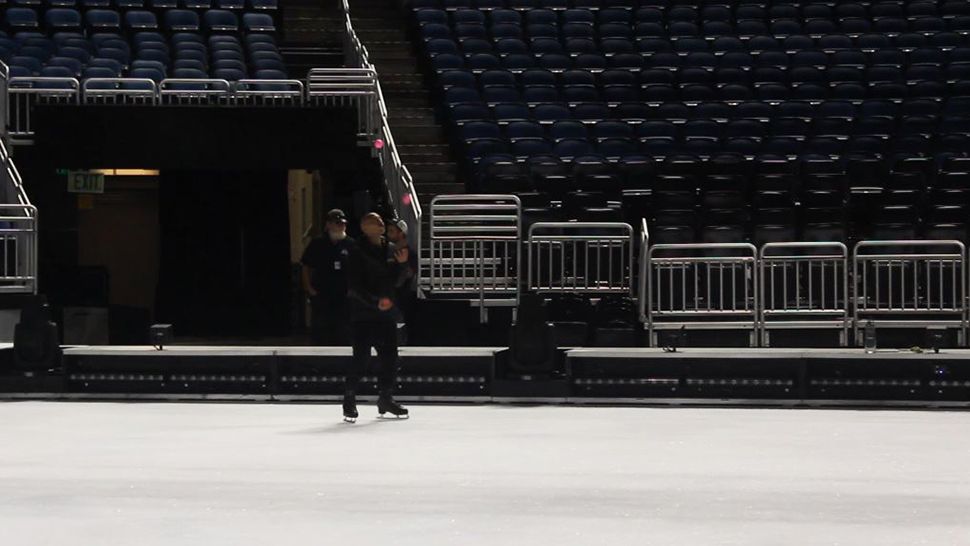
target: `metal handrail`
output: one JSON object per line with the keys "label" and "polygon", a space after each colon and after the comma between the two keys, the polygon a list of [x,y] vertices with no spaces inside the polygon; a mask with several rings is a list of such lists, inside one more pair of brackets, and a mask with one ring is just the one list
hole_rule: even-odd
{"label": "metal handrail", "polygon": [[[0,261],[2,269],[0,292],[9,293],[37,293],[38,250],[38,216],[36,207],[32,205],[24,187],[21,176],[9,153],[6,143],[8,136],[6,122],[0,125],[3,136],[0,140],[0,164],[2,168],[0,174],[6,198],[15,202],[0,204],[0,222],[6,225],[0,230],[0,240],[3,244],[4,251]],[[12,273],[8,259],[12,253],[14,261]],[[7,96],[0,96],[0,102],[6,104]]]}
{"label": "metal handrail", "polygon": [[648,319],[646,310],[647,296],[647,290],[645,285],[647,278],[647,269],[649,261],[649,233],[648,224],[646,218],[641,218],[641,228],[638,259],[638,269],[637,294],[639,313],[639,319],[642,324],[646,325]]}
{"label": "metal handrail", "polygon": [[[422,248],[422,227],[423,212],[414,185],[412,176],[400,157],[388,120],[388,113],[381,86],[374,66],[369,60],[368,51],[358,37],[352,23],[348,0],[341,1],[344,18],[347,64],[362,69],[373,71],[376,103],[375,126],[377,134],[373,135],[375,144],[379,139],[384,145],[376,149],[384,172],[385,184],[393,207],[400,217],[407,222],[413,234],[414,245],[420,259]],[[420,296],[421,276],[421,269],[419,266],[416,280]]]}
{"label": "metal handrail", "polygon": [[[204,79],[200,78],[196,79],[188,78],[169,78],[161,81],[158,86],[160,94],[200,94],[223,93],[228,94],[232,88],[228,80],[220,79]],[[181,84],[204,85],[206,89],[171,89],[168,87],[175,84]]]}

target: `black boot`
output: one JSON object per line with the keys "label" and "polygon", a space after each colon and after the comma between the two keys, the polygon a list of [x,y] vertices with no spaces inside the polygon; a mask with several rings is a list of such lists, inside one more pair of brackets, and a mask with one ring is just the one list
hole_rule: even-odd
{"label": "black boot", "polygon": [[343,411],[344,421],[351,423],[355,422],[358,417],[358,411],[356,405],[355,393],[352,391],[347,391],[344,396],[343,405]]}
{"label": "black boot", "polygon": [[377,408],[380,416],[382,416],[386,413],[389,413],[398,418],[408,418],[409,414],[407,409],[394,401],[390,393],[382,393],[378,399]]}

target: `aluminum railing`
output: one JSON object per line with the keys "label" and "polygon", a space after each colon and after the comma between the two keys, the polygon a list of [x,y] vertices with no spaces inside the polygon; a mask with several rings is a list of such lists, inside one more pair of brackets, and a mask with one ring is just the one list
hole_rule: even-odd
{"label": "aluminum railing", "polygon": [[12,139],[31,138],[34,132],[33,121],[33,112],[35,107],[39,105],[74,105],[79,104],[80,92],[80,84],[78,80],[73,78],[60,78],[31,77],[27,78],[10,78],[7,96],[8,109],[7,130]]}
{"label": "aluminum railing", "polygon": [[760,289],[762,346],[770,346],[770,331],[776,329],[832,329],[838,331],[840,345],[844,346],[849,342],[848,335],[850,321],[849,296],[848,250],[843,243],[809,242],[779,242],[765,244],[759,251],[759,285]]}
{"label": "aluminum railing", "polygon": [[625,294],[631,296],[635,295],[635,259],[637,248],[633,227],[625,223],[555,222],[540,222],[530,226],[528,234],[528,290],[541,294],[560,293],[574,293],[594,295]]}
{"label": "aluminum railing", "polygon": [[234,105],[241,106],[279,107],[290,106],[303,106],[305,102],[305,86],[302,82],[295,80],[247,80],[238,81],[233,83],[232,98]]}
{"label": "aluminum railing", "polygon": [[518,198],[512,195],[443,195],[432,199],[429,216],[430,242],[430,258],[426,263],[424,287],[431,295],[458,297],[469,301],[478,302],[484,318],[484,308],[492,303],[517,304],[519,294],[519,267],[521,252],[521,205]]}
{"label": "aluminum railing", "polygon": [[933,327],[957,330],[960,344],[965,344],[968,319],[966,249],[961,241],[898,240],[894,241],[863,241],[856,244],[853,255],[854,305],[853,321],[857,344],[861,342],[863,328],[869,320],[878,328],[922,328]]}
{"label": "aluminum railing", "polygon": [[0,207],[0,293],[37,293],[37,270],[38,264],[37,245],[38,239],[37,210],[31,203],[24,189],[20,175],[10,156],[6,146],[0,138],[0,192],[2,196]]}
{"label": "aluminum railing", "polygon": [[217,79],[188,79],[176,78],[161,81],[159,85],[159,93],[161,104],[168,105],[191,106],[209,106],[215,104],[231,104],[232,85],[227,80]]}
{"label": "aluminum railing", "polygon": [[81,81],[81,103],[91,105],[113,105],[134,106],[155,105],[159,103],[158,87],[154,81],[150,79],[116,78],[93,78]]}
{"label": "aluminum railing", "polygon": [[151,106],[163,104],[170,106],[302,107],[309,102],[305,83],[297,80],[241,80],[234,82],[216,79],[166,79],[156,83],[152,80],[136,78],[93,78],[82,80],[71,78],[14,78],[9,80],[1,78],[0,91],[8,87],[7,99],[2,106],[6,121],[4,125],[11,136],[24,140],[33,136],[34,130],[32,121],[33,109],[36,105],[78,105]]}
{"label": "aluminum railing", "polygon": [[9,135],[7,130],[9,117],[9,99],[8,101],[10,80],[9,73],[9,67],[2,61],[0,61],[0,132],[3,136],[3,143],[9,145]]}
{"label": "aluminum railing", "polygon": [[640,234],[639,249],[637,257],[638,262],[637,291],[639,318],[642,324],[647,324],[648,319],[646,305],[648,298],[646,282],[648,265],[649,247],[650,238],[647,220],[643,218],[640,225]]}
{"label": "aluminum railing", "polygon": [[657,345],[657,331],[686,329],[739,330],[749,332],[751,347],[757,344],[759,301],[757,286],[757,250],[753,245],[745,243],[712,243],[708,244],[660,244],[650,247],[647,257],[646,276],[640,281],[645,283],[647,297],[646,308],[647,324],[651,345]]}

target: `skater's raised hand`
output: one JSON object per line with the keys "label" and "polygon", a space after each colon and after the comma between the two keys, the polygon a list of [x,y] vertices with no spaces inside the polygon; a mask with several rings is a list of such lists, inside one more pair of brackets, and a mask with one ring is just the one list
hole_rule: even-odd
{"label": "skater's raised hand", "polygon": [[383,311],[387,311],[393,307],[393,301],[389,298],[381,298],[378,303],[379,310]]}
{"label": "skater's raised hand", "polygon": [[403,264],[408,261],[409,253],[408,247],[402,247],[394,252],[394,258],[397,263]]}

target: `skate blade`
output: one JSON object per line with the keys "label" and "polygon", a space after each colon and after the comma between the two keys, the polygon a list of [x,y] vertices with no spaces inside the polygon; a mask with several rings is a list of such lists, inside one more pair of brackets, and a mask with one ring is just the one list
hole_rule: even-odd
{"label": "skate blade", "polygon": [[356,422],[357,418],[351,417],[344,417],[343,420],[344,422],[352,424]]}
{"label": "skate blade", "polygon": [[394,414],[389,415],[385,415],[383,412],[378,415],[378,419],[387,420],[405,420],[409,418],[409,414],[398,416],[392,415]]}

